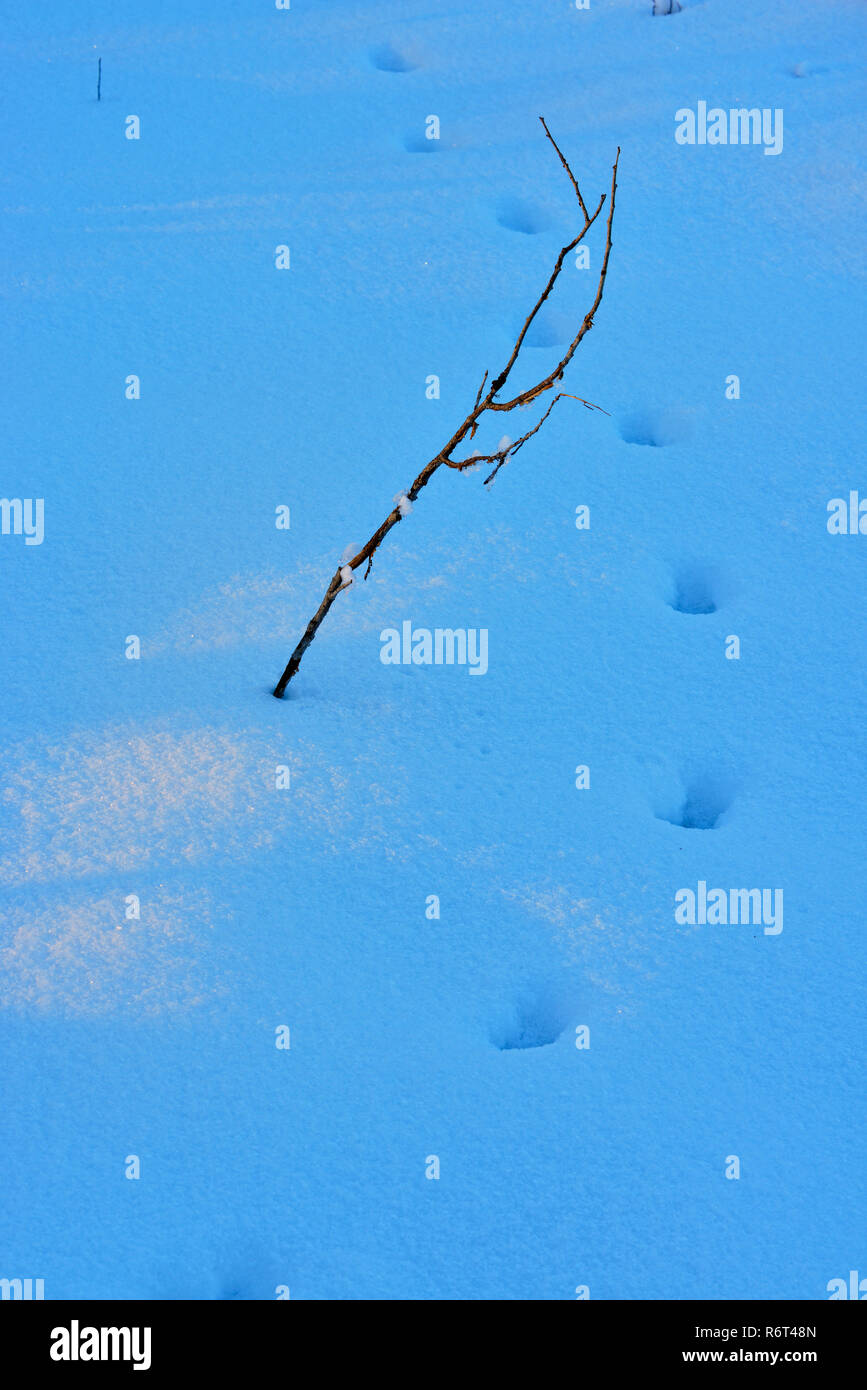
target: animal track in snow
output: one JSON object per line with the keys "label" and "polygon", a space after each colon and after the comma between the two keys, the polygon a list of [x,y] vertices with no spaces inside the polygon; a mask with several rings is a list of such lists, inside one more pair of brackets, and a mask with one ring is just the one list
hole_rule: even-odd
{"label": "animal track in snow", "polygon": [[438,152],[442,145],[441,139],[427,138],[426,133],[422,131],[407,134],[404,139],[404,148],[407,152],[427,154]]}
{"label": "animal track in snow", "polygon": [[673,592],[668,601],[671,608],[678,612],[691,615],[704,615],[716,612],[720,602],[720,581],[718,575],[714,569],[696,562],[684,565],[675,571],[673,578]]}
{"label": "animal track in snow", "polygon": [[377,70],[392,73],[404,73],[416,70],[419,65],[410,58],[408,54],[390,43],[386,42],[375,47],[370,52],[370,62]]}
{"label": "animal track in snow", "polygon": [[712,772],[695,774],[686,781],[682,798],[672,806],[657,811],[657,818],[679,827],[688,829],[711,830],[719,828],[720,820],[729,809],[733,799],[733,789],[729,777]]}
{"label": "animal track in snow", "polygon": [[556,989],[548,986],[525,992],[517,997],[511,1008],[492,1031],[491,1040],[500,1051],[523,1050],[547,1046],[556,1042],[566,1028],[568,1021],[565,1003]]}
{"label": "animal track in snow", "polygon": [[636,408],[622,417],[619,423],[621,438],[629,444],[653,447],[665,447],[683,442],[691,436],[693,429],[692,412],[681,407],[656,408]]}
{"label": "animal track in snow", "polygon": [[545,210],[526,200],[513,197],[502,198],[497,206],[497,220],[500,225],[510,230],[527,235],[535,235],[546,229],[550,224],[550,219]]}
{"label": "animal track in snow", "polygon": [[[561,311],[543,306],[531,324],[524,341],[527,348],[548,348],[562,345],[571,342],[578,330],[580,319],[577,315],[572,317]],[[523,321],[519,323],[513,320],[509,330],[509,336],[513,342],[523,326]]]}

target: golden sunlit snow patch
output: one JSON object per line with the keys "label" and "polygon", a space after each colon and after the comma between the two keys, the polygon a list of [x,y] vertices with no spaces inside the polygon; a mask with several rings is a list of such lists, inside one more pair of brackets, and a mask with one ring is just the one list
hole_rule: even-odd
{"label": "golden sunlit snow patch", "polygon": [[628,988],[630,975],[636,972],[647,974],[651,964],[645,923],[641,917],[594,904],[590,898],[577,898],[566,886],[547,884],[523,885],[501,890],[504,897],[532,915],[541,918],[554,928],[553,936],[563,952],[565,965],[579,965],[589,981],[607,993],[619,994]]}
{"label": "golden sunlit snow patch", "polygon": [[273,742],[258,733],[235,733],[211,727],[176,734],[163,728],[111,728],[102,732],[73,735],[66,744],[39,743],[8,752],[2,797],[5,828],[0,858],[0,887],[81,878],[95,874],[195,862],[215,853],[225,859],[246,858],[296,831],[313,832],[327,839],[338,834],[349,819],[342,771],[328,766],[312,745],[296,742],[279,760],[290,769],[292,793],[276,790]]}
{"label": "golden sunlit snow patch", "polygon": [[118,894],[102,896],[85,895],[40,905],[36,910],[19,907],[4,911],[0,951],[0,1002],[8,1007],[80,1016],[102,1016],[118,1013],[144,1017],[196,1007],[225,993],[225,987],[214,980],[208,941],[213,924],[212,903],[204,890],[170,892],[150,889],[139,920],[125,920],[124,898]]}
{"label": "golden sunlit snow patch", "polygon": [[[560,582],[574,586],[583,579],[597,578],[567,554],[547,555],[544,569],[540,568],[533,534],[518,536],[504,525],[481,536],[469,534],[461,543],[422,557],[409,544],[394,545],[378,553],[368,581],[358,572],[354,583],[332,608],[319,640],[327,640],[329,634],[369,634],[391,623],[395,612],[409,613],[427,601],[446,602],[451,591],[461,603],[482,583]],[[298,563],[290,574],[275,571],[236,576],[206,590],[197,601],[173,615],[162,631],[149,635],[142,659],[157,656],[167,650],[195,652],[227,650],[242,644],[273,645],[275,640],[288,645],[287,657],[317,607],[336,566],[336,560],[324,555],[314,563]]]}
{"label": "golden sunlit snow patch", "polygon": [[[64,744],[38,738],[6,750],[2,793],[3,835],[0,847],[0,885],[14,904],[0,907],[0,996],[8,1005],[88,1015],[121,1011],[149,1014],[193,1006],[222,991],[213,983],[208,940],[219,906],[199,889],[153,887],[154,875],[182,866],[238,863],[277,847],[289,872],[295,855],[377,848],[393,858],[411,852],[381,822],[380,811],[400,800],[393,783],[373,783],[371,773],[383,774],[373,755],[356,755],[347,769],[331,765],[313,744],[294,738],[275,758],[274,739],[257,731],[235,732],[213,726],[175,733],[159,723],[73,733]],[[120,873],[125,883],[111,894],[86,892],[84,881]],[[141,892],[141,919],[126,921],[123,894]],[[290,788],[278,789],[277,765],[290,769]],[[35,906],[22,906],[22,887],[34,894]]]}

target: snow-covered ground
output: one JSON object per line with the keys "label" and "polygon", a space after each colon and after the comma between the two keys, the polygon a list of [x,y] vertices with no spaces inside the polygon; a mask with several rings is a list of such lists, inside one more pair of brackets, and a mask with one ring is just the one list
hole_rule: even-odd
{"label": "snow-covered ground", "polygon": [[[149,0],[124,19],[108,0],[3,8],[2,496],[44,500],[44,538],[0,534],[4,602],[2,687],[0,1277],[44,1278],[46,1297],[189,1298],[440,1299],[827,1298],[827,1281],[867,1267],[864,1216],[865,535],[830,535],[828,502],[867,488],[863,449],[865,7],[856,0],[685,0],[681,14],[653,18],[650,0],[461,1]],[[492,485],[443,469],[334,606],[283,703],[269,693],[348,546],[360,547],[471,407],[483,370],[498,371],[576,218],[575,196],[537,120],[542,113],[594,206],[622,145],[612,257],[603,302],[563,384],[610,414],[565,401]],[[569,263],[525,350],[520,385],[547,372],[591,303],[604,240],[601,222],[590,233],[590,270]],[[382,663],[381,631],[402,626],[487,630],[489,668]],[[677,143],[677,111],[782,110],[783,147]],[[713,888],[783,890],[783,924],[677,921],[676,894]],[[535,422],[537,407],[479,431],[483,453]]]}

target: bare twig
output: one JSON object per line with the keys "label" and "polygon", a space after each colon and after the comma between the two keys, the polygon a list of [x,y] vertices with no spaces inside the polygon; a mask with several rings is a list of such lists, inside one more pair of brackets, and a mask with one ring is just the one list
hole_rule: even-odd
{"label": "bare twig", "polygon": [[578,185],[569,165],[550,133],[544,118],[540,116],[540,121],[543,126],[547,137],[556,151],[566,172],[571,180],[583,214],[585,218],[585,222],[588,221],[588,215],[586,207]]}
{"label": "bare twig", "polygon": [[[473,437],[484,414],[489,411],[507,412],[527,405],[559,382],[583,338],[592,326],[595,313],[601,303],[609,262],[620,147],[613,165],[604,253],[594,301],[566,352],[549,375],[505,402],[494,399],[507,381],[520,353],[528,331],[540,309],[551,294],[569,253],[576,248],[599,216],[607,195],[602,195],[594,213],[589,214],[572,170],[550,133],[544,119],[539,117],[547,138],[555,149],[575,191],[584,222],[577,236],[561,249],[547,283],[520,331],[506,365],[485,391],[489,375],[486,370],[471,410],[445,446],[423,467],[404,496],[412,503],[441,466],[463,471],[483,463],[494,463],[494,468],[484,480],[489,485],[506,461],[537,433],[559,400],[565,396],[577,400],[590,410],[602,410],[599,406],[566,392],[557,392],[536,425],[512,443],[506,440],[495,453],[487,455],[475,454],[461,460],[453,458],[453,453],[465,439]],[[308,624],[273,692],[280,699],[339,592],[348,586],[344,578],[347,567],[353,571],[366,563],[365,581],[371,571],[373,556],[390,530],[402,519],[403,513],[397,504],[358,553],[335,572],[316,612]]]}

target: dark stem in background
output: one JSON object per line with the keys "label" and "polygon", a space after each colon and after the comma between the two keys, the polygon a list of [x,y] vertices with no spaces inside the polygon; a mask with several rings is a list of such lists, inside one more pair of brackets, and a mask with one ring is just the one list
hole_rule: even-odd
{"label": "dark stem in background", "polygon": [[[451,457],[453,451],[468,437],[474,437],[481,418],[488,410],[508,412],[529,404],[560,381],[568,364],[585,335],[593,325],[593,316],[601,303],[612,243],[611,237],[620,147],[613,165],[604,254],[595,298],[565,354],[549,375],[505,402],[495,400],[511,373],[534,318],[550,294],[559,276],[566,258],[582,240],[601,212],[606,195],[602,194],[594,214],[589,214],[571,168],[550,133],[544,119],[539,117],[547,138],[554,147],[576,193],[584,224],[577,236],[561,249],[546,286],[524,323],[505,368],[490,384],[487,395],[482,396],[489,376],[485,371],[473,408],[442,450],[425,465],[405,495],[409,502],[414,501],[441,465],[460,471],[486,462],[495,465],[484,481],[490,484],[502,466],[540,429],[559,399],[571,393],[558,392],[536,425],[512,443],[504,443],[493,455],[471,455],[459,460]],[[399,503],[355,556],[335,572],[316,612],[309,622],[273,692],[275,697],[281,699],[339,592],[353,582],[344,580],[345,571],[357,569],[366,562],[365,580],[370,572],[373,556],[386,535],[403,517]],[[569,397],[580,401],[588,409],[602,409],[579,397]]]}
{"label": "dark stem in background", "polygon": [[97,95],[97,102],[101,101],[101,56],[98,61],[98,72]]}

